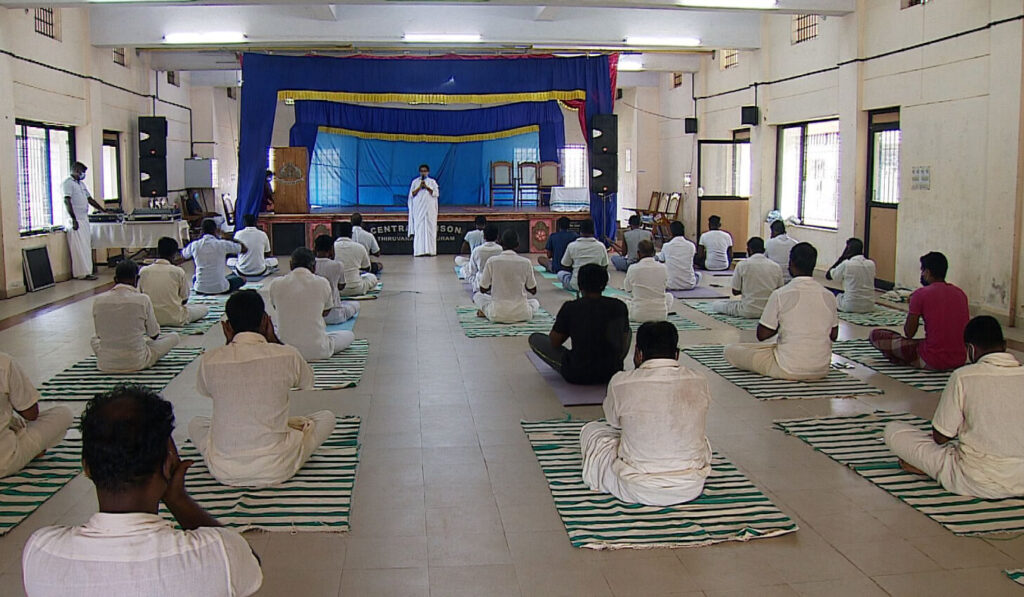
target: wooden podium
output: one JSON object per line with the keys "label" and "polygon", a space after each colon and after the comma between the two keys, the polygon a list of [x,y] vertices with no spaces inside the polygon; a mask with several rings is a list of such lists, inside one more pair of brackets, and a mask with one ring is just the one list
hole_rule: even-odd
{"label": "wooden podium", "polygon": [[274,147],[273,151],[275,172],[274,211],[279,214],[309,214],[308,185],[308,174],[309,160],[307,147]]}

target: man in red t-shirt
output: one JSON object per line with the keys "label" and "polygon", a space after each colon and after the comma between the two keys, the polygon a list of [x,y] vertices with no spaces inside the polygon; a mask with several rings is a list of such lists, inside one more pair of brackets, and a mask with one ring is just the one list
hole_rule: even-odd
{"label": "man in red t-shirt", "polygon": [[[958,368],[966,362],[966,350],[962,339],[964,330],[970,318],[967,297],[961,289],[945,281],[948,265],[947,258],[940,252],[931,252],[921,257],[921,287],[911,295],[903,335],[887,329],[874,329],[870,335],[870,341],[890,362],[923,369],[950,370]],[[913,339],[923,318],[927,335],[921,339]]]}

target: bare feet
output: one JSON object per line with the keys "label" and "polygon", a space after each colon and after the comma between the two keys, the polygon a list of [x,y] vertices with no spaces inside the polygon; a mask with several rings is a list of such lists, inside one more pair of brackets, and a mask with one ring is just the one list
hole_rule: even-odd
{"label": "bare feet", "polygon": [[901,459],[898,459],[898,462],[901,469],[912,474],[921,475],[925,475],[924,472]]}
{"label": "bare feet", "polygon": [[486,316],[482,310],[477,310],[477,317],[483,318],[487,317]]}

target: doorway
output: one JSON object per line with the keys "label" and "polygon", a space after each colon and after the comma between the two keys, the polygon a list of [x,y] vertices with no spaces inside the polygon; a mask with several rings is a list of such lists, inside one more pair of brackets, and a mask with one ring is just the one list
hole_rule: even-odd
{"label": "doorway", "polygon": [[897,216],[900,196],[899,164],[901,135],[899,117],[899,108],[869,112],[869,130],[865,233],[865,255],[876,263],[876,287],[888,290],[894,287],[897,244]]}

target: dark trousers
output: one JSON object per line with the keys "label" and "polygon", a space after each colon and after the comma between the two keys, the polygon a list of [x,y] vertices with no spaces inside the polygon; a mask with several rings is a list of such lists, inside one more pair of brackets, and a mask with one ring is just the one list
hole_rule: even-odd
{"label": "dark trousers", "polygon": [[[567,351],[564,347],[555,347],[552,345],[548,334],[538,333],[533,333],[529,338],[529,344],[532,351],[556,371],[565,376],[562,366],[564,357]],[[632,329],[627,329],[626,337],[619,360],[620,363],[624,361],[629,352],[630,347],[632,340]],[[569,383],[581,383],[577,381],[566,379]]]}

